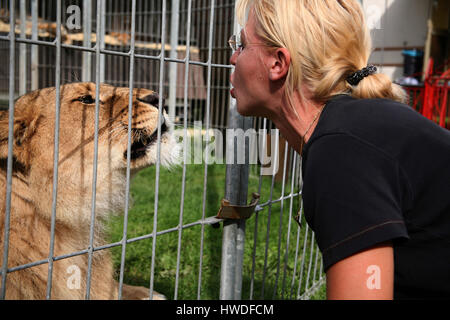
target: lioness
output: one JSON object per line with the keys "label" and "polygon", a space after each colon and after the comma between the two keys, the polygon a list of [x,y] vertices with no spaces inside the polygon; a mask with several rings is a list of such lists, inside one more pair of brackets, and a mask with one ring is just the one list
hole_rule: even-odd
{"label": "lioness", "polygon": [[[32,92],[19,98],[15,105],[14,123],[13,168],[8,268],[48,258],[50,247],[54,154],[55,88],[47,88]],[[92,83],[74,83],[61,86],[58,177],[54,256],[60,256],[89,248],[92,194],[95,123],[95,98],[96,86]],[[99,106],[98,157],[95,214],[95,228],[94,247],[107,243],[104,230],[105,221],[112,212],[123,212],[125,206],[128,128],[129,89],[102,84],[100,88]],[[144,89],[133,89],[131,173],[157,162],[157,140],[158,114],[162,111],[160,157],[162,165],[169,166],[177,161],[180,149],[171,133],[172,128],[166,112],[158,109],[159,96],[154,92]],[[85,299],[88,265],[88,254],[81,254],[67,259],[55,260],[53,266],[51,299]],[[8,273],[6,288],[6,299],[44,299],[46,295],[48,264],[44,263],[30,268]],[[110,253],[105,250],[100,250],[93,253],[90,299],[116,299],[118,295],[118,284],[113,278],[114,272]],[[0,186],[0,252],[3,252],[4,240],[6,173],[8,142],[8,112],[3,110],[0,114],[0,155],[1,163]],[[149,292],[148,288],[124,286],[123,298],[145,298]],[[80,270],[81,282],[70,286],[69,279],[74,271]],[[3,257],[0,253],[0,266]]]}

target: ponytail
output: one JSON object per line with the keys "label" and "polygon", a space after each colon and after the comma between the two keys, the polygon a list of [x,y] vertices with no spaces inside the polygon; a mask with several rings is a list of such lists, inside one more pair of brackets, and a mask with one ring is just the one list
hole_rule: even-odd
{"label": "ponytail", "polygon": [[398,85],[393,83],[387,75],[379,73],[368,76],[362,79],[356,86],[352,86],[347,83],[347,87],[351,93],[351,96],[358,98],[363,98],[367,99],[374,98],[384,98],[393,100],[404,103],[407,101],[407,95],[405,91]]}

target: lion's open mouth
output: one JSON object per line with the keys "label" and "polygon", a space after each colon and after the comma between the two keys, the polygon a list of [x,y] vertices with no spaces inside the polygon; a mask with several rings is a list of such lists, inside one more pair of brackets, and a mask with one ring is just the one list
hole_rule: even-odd
{"label": "lion's open mouth", "polygon": [[[148,148],[152,145],[157,142],[158,129],[153,134],[149,135],[145,134],[142,129],[132,129],[132,136],[137,136],[138,138],[132,143],[131,148],[131,160],[135,160],[145,156]],[[161,136],[169,130],[164,122],[161,126]],[[127,149],[124,153],[124,158],[127,159]]]}

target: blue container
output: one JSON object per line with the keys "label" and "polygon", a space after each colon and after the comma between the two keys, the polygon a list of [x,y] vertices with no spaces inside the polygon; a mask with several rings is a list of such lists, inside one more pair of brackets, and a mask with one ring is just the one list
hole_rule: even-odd
{"label": "blue container", "polygon": [[418,50],[414,49],[415,50],[403,50],[402,53],[404,57],[404,70],[403,75],[407,77],[413,77],[420,81],[421,79],[421,75],[423,67],[423,56],[424,54],[422,50]]}

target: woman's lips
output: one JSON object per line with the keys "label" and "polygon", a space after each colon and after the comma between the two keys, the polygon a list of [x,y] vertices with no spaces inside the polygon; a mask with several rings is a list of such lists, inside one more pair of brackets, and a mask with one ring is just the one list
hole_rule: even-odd
{"label": "woman's lips", "polygon": [[231,74],[230,77],[230,83],[231,85],[230,94],[234,99],[235,97],[235,89],[233,85],[233,74]]}

